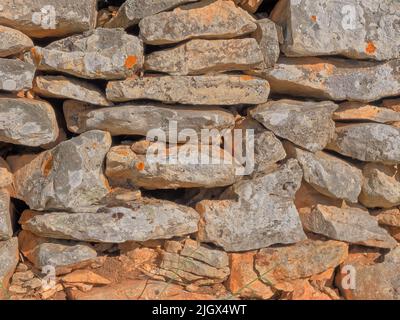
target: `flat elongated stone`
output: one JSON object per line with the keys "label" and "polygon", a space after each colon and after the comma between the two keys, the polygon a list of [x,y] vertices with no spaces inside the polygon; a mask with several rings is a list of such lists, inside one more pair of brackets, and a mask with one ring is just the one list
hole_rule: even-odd
{"label": "flat elongated stone", "polygon": [[0,26],[0,33],[2,41],[0,44],[0,58],[10,56],[28,50],[33,47],[33,43],[31,39],[21,32],[17,30],[4,26]]}
{"label": "flat elongated stone", "polygon": [[282,99],[284,100],[272,101],[258,106],[250,111],[250,115],[278,136],[288,140],[313,152],[323,149],[332,138],[335,130],[334,123],[331,118],[332,114],[336,109],[337,105],[331,102],[307,102]]}
{"label": "flat elongated stone", "polygon": [[400,163],[400,129],[389,125],[373,123],[364,123],[360,124],[355,124],[345,125],[337,127],[335,137],[326,147],[339,153],[362,161],[379,162],[391,164]]}
{"label": "flat elongated stone", "polygon": [[255,268],[263,281],[276,284],[280,282],[309,277],[313,275],[319,274],[331,268],[334,268],[346,259],[348,252],[348,247],[344,242],[332,241],[306,240],[294,245],[261,249],[255,259]]}
{"label": "flat elongated stone", "polygon": [[378,226],[377,220],[366,210],[358,208],[341,208],[332,206],[318,205],[309,213],[301,215],[303,226],[309,231],[316,233],[321,234],[333,239],[348,242],[350,243],[382,248],[393,248],[398,243],[388,234],[386,230]]}
{"label": "flat elongated stone", "polygon": [[267,81],[259,78],[243,75],[217,75],[215,76],[170,76],[148,77],[133,79],[129,79],[122,81],[112,81],[108,83],[106,91],[108,100],[119,102],[142,99],[148,99],[170,103],[190,104],[199,105],[225,105],[248,104],[259,104],[267,101],[269,93],[269,85]]}
{"label": "flat elongated stone", "polygon": [[219,0],[217,1],[207,1],[203,3],[190,5],[174,9],[172,12],[164,12],[142,19],[139,24],[141,37],[145,43],[156,45],[174,43],[193,38],[204,38],[211,39],[232,38],[241,36],[255,31],[256,25],[253,18],[245,11],[235,6],[234,2]]}
{"label": "flat elongated stone", "polygon": [[[187,135],[179,135],[184,129],[190,137],[190,131],[195,132],[200,137],[201,129],[214,129],[221,130],[234,128],[234,117],[232,113],[221,108],[214,106],[198,108],[194,106],[171,106],[158,103],[132,103],[120,105],[110,108],[98,108],[84,103],[73,101],[66,101],[64,104],[64,113],[68,128],[71,132],[80,133],[94,129],[106,130],[112,135],[136,135],[147,136],[150,130],[158,130],[165,133],[165,138],[160,136],[160,141],[175,139],[179,142],[186,142]],[[176,125],[178,135],[173,131],[170,135],[169,128],[171,126]],[[165,121],[167,118],[169,122]]]}
{"label": "flat elongated stone", "polygon": [[0,189],[0,241],[9,239],[11,238],[13,234],[12,211],[12,207],[10,204],[10,196],[9,192],[5,189]]}
{"label": "flat elongated stone", "polygon": [[243,39],[217,40],[192,40],[174,48],[154,52],[146,56],[144,68],[148,70],[156,71],[166,73],[173,75],[194,75],[203,74],[211,72],[217,72],[241,70],[249,70],[255,68],[261,67],[264,57],[256,40],[252,38],[247,38]]}
{"label": "flat elongated stone", "polygon": [[36,64],[39,70],[50,71],[56,71],[88,79],[122,79],[134,75],[136,71],[142,68],[143,62],[143,46],[142,41],[120,29],[111,29],[97,28],[97,29],[56,41],[43,48],[35,46],[29,53],[25,55],[25,59]]}
{"label": "flat elongated stone", "polygon": [[321,193],[329,197],[343,199],[353,203],[357,203],[359,194],[360,195],[363,178],[361,170],[341,159],[324,152],[320,151],[313,153],[297,148],[289,143],[285,143],[285,147],[289,155],[297,159],[303,170],[304,176],[304,180]]}
{"label": "flat elongated stone", "polygon": [[382,225],[394,227],[400,227],[400,209],[398,208],[390,208],[388,209],[381,209],[375,210],[371,212],[377,219],[379,224]]}
{"label": "flat elongated stone", "polygon": [[360,121],[364,120],[376,122],[381,123],[388,123],[398,121],[400,121],[400,113],[385,107],[379,107],[365,103],[357,102],[345,102],[340,104],[338,109],[333,113],[333,119],[339,121],[343,120],[347,121],[351,120],[356,121]]}
{"label": "flat elongated stone", "polygon": [[359,200],[363,205],[369,208],[379,207],[388,208],[400,205],[400,171],[394,166],[385,165],[377,163],[369,163],[364,166],[363,171],[364,179]]}
{"label": "flat elongated stone", "polygon": [[[255,178],[241,181],[232,186],[226,193],[221,195],[221,200],[204,200],[199,202],[196,207],[202,218],[199,233],[199,240],[206,242],[211,242],[222,247],[227,251],[243,251],[257,249],[279,243],[285,244],[297,242],[306,239],[302,228],[298,214],[293,202],[294,195],[300,186],[302,175],[301,169],[296,160],[291,159],[277,170]],[[228,195],[238,199],[227,199]]]}
{"label": "flat elongated stone", "polygon": [[45,97],[67,99],[72,99],[102,106],[110,106],[113,104],[108,101],[103,93],[99,88],[92,84],[81,80],[62,76],[37,76],[34,81],[33,91],[39,95]]}
{"label": "flat elongated stone", "polygon": [[105,24],[105,27],[112,28],[127,28],[134,25],[138,24],[140,20],[144,18],[176,7],[182,4],[199,1],[197,0],[126,0],[121,6],[116,14],[110,21]]}
{"label": "flat elongated stone", "polygon": [[83,1],[77,0],[72,0],[67,3],[62,0],[31,0],[27,1],[23,0],[2,0],[0,14],[0,24],[9,26],[19,30],[28,35],[35,38],[52,37],[59,37],[95,28],[97,12],[96,8],[97,0],[92,0]]}
{"label": "flat elongated stone", "polygon": [[0,241],[0,286],[1,284],[0,293],[0,299],[8,296],[6,291],[9,286],[9,281],[11,277],[14,272],[16,267],[19,260],[18,245],[18,238],[12,238],[5,241]]}
{"label": "flat elongated stone", "polygon": [[280,49],[278,32],[278,28],[274,22],[266,18],[264,19],[256,20],[257,28],[253,36],[258,42],[264,57],[264,61],[263,68],[269,68],[274,66],[278,59],[280,54]]}
{"label": "flat elongated stone", "polygon": [[102,172],[103,161],[111,145],[111,138],[109,133],[95,130],[84,133],[79,136],[66,141],[62,142],[54,148],[43,152],[33,157],[29,162],[14,166],[13,170],[15,182],[16,197],[26,202],[32,210],[55,210],[78,211],[95,203],[104,197],[109,191],[108,184]]}
{"label": "flat elongated stone", "polygon": [[38,146],[55,141],[58,137],[59,131],[55,113],[53,107],[48,103],[44,101],[35,100],[23,98],[12,98],[0,97],[0,141],[21,145],[34,146]]}
{"label": "flat elongated stone", "polygon": [[95,213],[66,213],[60,212],[48,213],[41,215],[37,215],[21,224],[24,230],[28,230],[40,236],[49,237],[59,239],[69,239],[96,242],[121,243],[128,241],[145,241],[153,239],[167,239],[176,236],[180,236],[196,232],[198,228],[197,225],[199,217],[194,209],[167,201],[157,201],[153,203],[134,203],[124,203],[124,206],[106,207],[100,209]]}
{"label": "flat elongated stone", "polygon": [[157,145],[153,144],[153,151],[149,151],[144,155],[137,154],[131,150],[130,146],[117,146],[112,148],[107,155],[106,174],[112,186],[128,187],[132,186],[141,187],[147,189],[169,189],[203,187],[207,188],[227,186],[239,180],[239,176],[236,175],[236,171],[240,166],[234,158],[228,152],[224,152],[219,146],[211,145],[206,145],[200,146],[187,144],[180,146],[175,146],[167,147],[163,142]]}
{"label": "flat elongated stone", "polygon": [[15,59],[4,59],[0,58],[0,90],[9,91],[13,92],[18,91],[25,89],[32,89],[32,83],[36,69],[34,65],[20,60]]}
{"label": "flat elongated stone", "polygon": [[385,97],[396,96],[400,94],[400,59],[383,62],[360,61],[332,58],[291,58],[281,57],[275,65],[273,69],[267,71],[265,77],[269,82],[271,86],[271,92],[290,95],[342,101],[347,100],[366,102],[377,100]]}
{"label": "flat elongated stone", "polygon": [[286,29],[284,42],[281,48],[286,56],[340,55],[355,59],[365,59],[388,60],[400,57],[400,40],[398,36],[400,29],[396,23],[400,18],[400,5],[397,1],[389,0],[384,0],[377,2],[365,0],[350,0],[345,3],[333,1],[317,0],[288,0],[280,3],[271,14],[271,18]]}
{"label": "flat elongated stone", "polygon": [[205,245],[201,245],[196,241],[190,239],[186,239],[184,246],[180,253],[181,256],[191,257],[192,258],[206,263],[216,268],[224,268],[229,266],[229,260],[228,255],[226,252],[219,250],[210,248]]}

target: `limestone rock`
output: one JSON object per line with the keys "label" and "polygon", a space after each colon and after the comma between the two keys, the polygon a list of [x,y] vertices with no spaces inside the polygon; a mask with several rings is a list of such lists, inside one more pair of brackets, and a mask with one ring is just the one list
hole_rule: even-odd
{"label": "limestone rock", "polygon": [[379,224],[382,225],[397,227],[400,227],[400,209],[398,208],[392,208],[388,209],[382,209],[376,210],[371,213],[372,214],[376,217]]}
{"label": "limestone rock", "polygon": [[7,293],[6,291],[9,285],[9,281],[18,263],[19,259],[18,246],[18,242],[17,238],[12,238],[5,241],[0,241],[0,287],[1,285],[0,292],[0,299],[6,297]]}
{"label": "limestone rock", "polygon": [[350,243],[382,248],[392,248],[398,244],[383,228],[379,227],[377,221],[367,210],[358,208],[341,208],[332,206],[318,205],[308,214],[301,214],[301,219],[304,227],[309,231],[326,236],[333,239],[348,242]]}
{"label": "limestone rock", "polygon": [[234,0],[234,2],[247,11],[251,13],[255,13],[263,1],[264,0]]}
{"label": "limestone rock", "polygon": [[358,102],[345,102],[340,104],[338,109],[333,113],[333,119],[337,121],[371,121],[381,123],[388,123],[398,121],[400,121],[400,113],[385,107],[378,107],[370,104]]}
{"label": "limestone rock", "polygon": [[195,210],[187,207],[170,202],[161,200],[153,203],[126,202],[123,206],[103,207],[99,209],[96,213],[90,213],[86,212],[78,213],[54,212],[36,216],[23,222],[22,226],[24,230],[28,230],[40,236],[49,237],[59,239],[69,239],[96,242],[121,243],[128,241],[145,241],[153,239],[167,239],[176,236],[180,236],[196,232],[199,217]]}
{"label": "limestone rock", "polygon": [[[214,129],[221,130],[234,128],[234,117],[232,113],[219,107],[214,106],[198,108],[194,106],[171,106],[158,103],[129,103],[108,108],[98,108],[84,103],[73,101],[66,101],[64,104],[64,113],[68,128],[71,132],[80,133],[95,129],[106,130],[112,135],[136,135],[147,136],[151,130],[158,130],[165,133],[165,138],[160,137],[159,141],[172,140],[176,139],[177,142],[186,142],[187,135],[179,135],[184,129],[190,137],[194,131],[200,138],[202,129]],[[168,131],[171,124],[176,124],[178,135],[172,130],[172,134]],[[213,136],[212,131],[209,135]]]}
{"label": "limestone rock", "polygon": [[13,233],[13,226],[12,219],[13,209],[10,203],[10,196],[9,192],[5,189],[0,189],[0,241],[9,239],[12,237]]}
{"label": "limestone rock", "polygon": [[106,174],[112,186],[128,187],[130,186],[141,187],[147,189],[169,189],[203,187],[208,188],[215,187],[219,187],[231,185],[239,179],[236,173],[240,166],[232,156],[218,146],[210,145],[199,146],[187,144],[180,146],[174,146],[168,147],[163,143],[153,144],[153,151],[150,151],[145,155],[136,154],[129,146],[120,146],[112,147],[107,156]]}
{"label": "limestone rock", "polygon": [[400,5],[397,1],[389,0],[383,0],[378,3],[365,0],[350,0],[345,3],[321,0],[281,1],[271,14],[271,18],[286,29],[284,42],[281,48],[286,56],[340,55],[355,59],[365,59],[388,60],[400,57],[399,52],[400,48],[399,29],[395,22],[400,18]]}
{"label": "limestone rock", "polygon": [[30,63],[24,62],[20,60],[16,59],[6,59],[0,58],[0,90],[9,91],[14,92],[26,89],[31,89],[34,76],[36,67]]}
{"label": "limestone rock", "polygon": [[60,76],[37,76],[34,81],[33,91],[39,95],[44,97],[66,99],[72,99],[93,104],[93,105],[106,106],[110,106],[113,104],[108,101],[102,91],[94,85],[84,81],[68,77]]}
{"label": "limestone rock", "polygon": [[29,36],[37,38],[52,37],[60,37],[75,33],[79,33],[91,29],[95,27],[97,12],[96,10],[97,0],[91,0],[84,1],[78,0],[72,0],[67,3],[62,0],[32,0],[26,1],[2,0],[0,14],[0,24],[12,27],[21,31]]}
{"label": "limestone rock", "polygon": [[[294,196],[300,185],[302,177],[301,169],[296,160],[290,160],[275,171],[247,180],[240,181],[228,189],[226,193],[222,194],[220,200],[204,200],[199,202],[196,207],[202,218],[199,233],[199,240],[206,242],[212,242],[222,247],[227,251],[241,251],[257,249],[279,243],[294,243],[306,239],[302,228],[298,214],[293,202]],[[235,199],[228,199],[232,195]]]}
{"label": "limestone rock", "polygon": [[206,76],[160,76],[129,79],[122,81],[112,81],[108,83],[106,91],[108,100],[119,102],[142,99],[148,99],[170,103],[190,104],[199,105],[225,105],[248,104],[259,104],[267,101],[269,93],[269,85],[267,81],[259,78],[243,75],[224,75]]}
{"label": "limestone rock", "polygon": [[369,208],[379,207],[388,208],[400,205],[400,171],[395,166],[391,166],[375,163],[369,163],[364,166],[363,170],[364,180],[359,200],[363,205]]}
{"label": "limestone rock", "polygon": [[199,0],[132,0],[126,0],[121,6],[114,17],[110,21],[105,24],[105,27],[112,28],[127,28],[134,25],[138,24],[140,20],[146,17],[151,16],[160,12],[169,10],[183,4],[197,1]]}
{"label": "limestone rock", "polygon": [[282,99],[284,100],[272,101],[258,106],[250,111],[250,115],[278,136],[288,140],[312,152],[322,150],[333,137],[335,128],[334,123],[331,118],[333,113],[336,109],[337,105],[331,102],[306,102]]}
{"label": "limestone rock", "polygon": [[0,26],[0,32],[2,40],[0,44],[0,58],[2,58],[20,53],[30,49],[34,45],[31,39],[21,32],[17,30],[3,26]]}
{"label": "limestone rock", "polygon": [[97,28],[97,29],[56,41],[43,48],[37,46],[32,49],[29,54],[25,55],[26,60],[35,63],[39,70],[48,71],[56,71],[87,79],[123,79],[133,75],[142,68],[144,58],[143,55],[143,44],[137,37],[127,34],[123,29],[113,29]]}
{"label": "limestone rock", "polygon": [[62,281],[66,283],[81,283],[97,285],[107,285],[111,283],[111,281],[97,274],[92,271],[83,269],[85,270],[77,270],[73,272],[62,277]]}
{"label": "limestone rock", "polygon": [[354,124],[338,126],[336,130],[335,138],[327,145],[328,149],[333,150],[343,155],[351,157],[362,161],[379,162],[390,164],[400,163],[400,129],[389,125],[374,123],[361,123],[359,124]]}
{"label": "limestone rock", "polygon": [[334,268],[346,259],[348,252],[348,246],[344,243],[335,241],[306,240],[293,245],[271,248],[265,248],[260,250],[255,259],[255,268],[263,281],[267,283],[277,284],[281,282],[303,278],[322,273],[330,268]]}
{"label": "limestone rock", "polygon": [[353,203],[357,203],[363,181],[363,176],[361,170],[356,167],[337,157],[331,155],[322,151],[318,151],[314,153],[309,152],[296,147],[289,143],[285,143],[285,147],[289,155],[297,159],[303,170],[303,179],[321,193],[329,197],[343,199]]}
{"label": "limestone rock", "polygon": [[147,17],[141,20],[139,24],[141,37],[145,43],[156,45],[175,43],[189,39],[196,38],[218,39],[238,37],[255,31],[256,25],[253,18],[245,11],[235,6],[234,2],[219,0],[217,1],[208,1],[198,4],[189,5],[177,8],[170,12],[164,12]]}
{"label": "limestone rock", "polygon": [[13,176],[7,163],[4,159],[0,157],[0,188],[2,188],[10,186],[13,182],[14,181]]}
{"label": "limestone rock", "polygon": [[203,262],[213,267],[221,269],[222,268],[228,267],[229,263],[229,259],[227,253],[223,251],[211,248],[203,244],[200,244],[196,241],[190,239],[186,239],[183,247],[179,254],[182,256],[189,257]]}
{"label": "limestone rock", "polygon": [[109,191],[108,183],[102,173],[103,160],[111,145],[111,136],[106,132],[94,130],[84,133],[79,136],[63,142],[51,149],[34,156],[30,162],[22,164],[20,167],[14,166],[13,171],[15,179],[16,197],[26,202],[32,210],[55,210],[78,211],[97,202],[105,196]]}
{"label": "limestone rock", "polygon": [[154,52],[146,56],[144,69],[154,71],[166,73],[173,75],[196,75],[214,72],[218,72],[242,70],[248,70],[261,67],[264,57],[256,40],[252,38],[246,38],[244,39],[216,40],[207,40],[195,39],[187,42],[174,48]]}
{"label": "limestone rock", "polygon": [[333,58],[293,58],[281,57],[272,69],[265,73],[265,77],[270,83],[272,93],[287,94],[293,96],[297,96],[341,101],[346,100],[366,102],[377,100],[385,97],[396,96],[400,94],[400,59],[383,62],[361,61]]}
{"label": "limestone rock", "polygon": [[21,145],[34,146],[38,146],[52,142],[57,139],[59,132],[56,116],[53,108],[50,104],[44,101],[35,100],[23,98],[14,98],[0,97],[0,141]]}

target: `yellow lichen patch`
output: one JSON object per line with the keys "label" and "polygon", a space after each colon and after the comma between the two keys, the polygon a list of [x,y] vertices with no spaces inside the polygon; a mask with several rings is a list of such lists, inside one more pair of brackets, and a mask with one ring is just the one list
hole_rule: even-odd
{"label": "yellow lichen patch", "polygon": [[145,166],[146,165],[142,162],[137,162],[135,166],[137,170],[141,171],[144,170]]}
{"label": "yellow lichen patch", "polygon": [[125,63],[125,67],[129,69],[133,68],[136,65],[137,61],[137,57],[133,55],[130,55],[126,58]]}
{"label": "yellow lichen patch", "polygon": [[365,51],[369,54],[374,54],[376,51],[376,47],[372,41],[368,41],[366,46]]}

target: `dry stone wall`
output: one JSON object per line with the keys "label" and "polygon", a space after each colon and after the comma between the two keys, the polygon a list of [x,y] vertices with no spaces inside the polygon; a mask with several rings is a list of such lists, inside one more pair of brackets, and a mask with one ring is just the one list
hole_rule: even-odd
{"label": "dry stone wall", "polygon": [[349,0],[345,2],[330,0],[68,0],[2,0],[0,4],[0,299],[306,299],[399,299],[400,231],[400,3],[395,0]]}

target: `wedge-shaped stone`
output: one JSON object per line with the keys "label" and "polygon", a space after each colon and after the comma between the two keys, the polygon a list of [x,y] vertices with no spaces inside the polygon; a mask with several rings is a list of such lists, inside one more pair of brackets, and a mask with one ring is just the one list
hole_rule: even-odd
{"label": "wedge-shaped stone", "polygon": [[324,149],[324,148],[334,135],[335,125],[331,118],[333,113],[338,106],[331,102],[307,102],[282,99],[284,100],[272,101],[258,106],[250,111],[250,115],[278,136],[286,139],[313,152]]}
{"label": "wedge-shaped stone", "polygon": [[199,105],[225,105],[248,104],[259,104],[267,101],[269,93],[269,85],[266,80],[250,76],[242,75],[224,75],[206,76],[169,76],[147,77],[133,79],[129,79],[122,81],[112,81],[108,83],[106,93],[109,100],[118,102],[142,99],[148,99],[170,103],[190,104]]}
{"label": "wedge-shaped stone", "polygon": [[36,69],[34,65],[30,63],[24,62],[20,60],[15,59],[6,59],[0,58],[0,90],[9,91],[13,92],[32,88],[32,83]]}
{"label": "wedge-shaped stone", "polygon": [[137,154],[131,150],[130,146],[117,146],[112,148],[107,155],[107,163],[105,172],[112,186],[128,187],[133,186],[148,189],[170,189],[203,187],[207,188],[227,186],[236,182],[241,177],[235,174],[240,167],[238,162],[227,152],[215,145],[206,145],[186,144],[179,146],[173,146],[167,147],[165,143],[154,143],[149,149],[145,155]]}
{"label": "wedge-shaped stone", "polygon": [[363,181],[363,178],[361,170],[345,161],[322,151],[318,151],[314,153],[309,152],[296,147],[289,142],[284,145],[289,155],[297,159],[303,170],[303,179],[321,193],[329,197],[334,198],[343,199],[353,203],[357,203]]}
{"label": "wedge-shaped stone", "polygon": [[320,205],[316,205],[310,213],[305,214],[301,214],[302,223],[306,230],[337,240],[343,241],[354,244],[358,244],[381,248],[394,248],[398,243],[388,234],[386,230],[378,226],[378,222],[367,210],[358,208],[341,208],[333,206]]}
{"label": "wedge-shaped stone", "polygon": [[13,176],[10,169],[8,164],[7,163],[4,159],[0,157],[0,188],[2,188],[10,186],[13,182]]}
{"label": "wedge-shaped stone", "polygon": [[96,10],[97,0],[91,0],[84,1],[78,0],[73,0],[66,2],[63,0],[30,0],[26,1],[2,0],[0,14],[0,24],[9,26],[19,30],[28,35],[35,38],[54,37],[59,37],[95,28],[97,12]]}
{"label": "wedge-shaped stone", "polygon": [[156,71],[166,73],[173,75],[194,75],[203,74],[211,72],[217,72],[243,70],[249,70],[261,67],[264,57],[256,40],[252,38],[246,38],[244,39],[216,40],[192,40],[174,48],[154,52],[146,56],[144,68],[148,70]]}
{"label": "wedge-shaped stone", "polygon": [[0,97],[0,141],[21,145],[34,146],[38,146],[55,141],[58,137],[59,131],[55,113],[53,108],[48,102],[22,98],[12,98]]}
{"label": "wedge-shaped stone", "polygon": [[344,3],[339,1],[311,0],[286,0],[280,2],[271,14],[271,18],[282,26],[286,31],[282,49],[287,56],[340,55],[355,59],[365,59],[388,60],[400,57],[400,46],[399,29],[396,23],[400,18],[400,3],[392,0],[383,0],[379,2],[373,2],[366,0],[351,0]]}
{"label": "wedge-shaped stone", "polygon": [[199,240],[206,242],[212,242],[222,247],[227,251],[243,251],[261,248],[280,243],[285,244],[298,242],[306,238],[302,228],[299,216],[293,202],[294,196],[300,185],[302,177],[302,171],[296,160],[292,159],[275,171],[257,177],[250,180],[244,180],[237,183],[220,196],[220,200],[204,200],[199,202],[196,207],[202,218],[199,233]]}
{"label": "wedge-shaped stone", "polygon": [[104,197],[109,191],[108,184],[102,172],[103,163],[106,155],[111,145],[111,136],[106,132],[94,130],[84,133],[79,136],[63,142],[51,149],[34,156],[29,160],[13,161],[11,157],[7,158],[12,167],[15,179],[16,197],[26,202],[32,210],[55,210],[78,211],[95,203]]}
{"label": "wedge-shaped stone", "polygon": [[12,237],[13,233],[13,224],[12,219],[13,213],[13,209],[10,202],[10,196],[9,192],[5,189],[0,189],[0,241],[9,239]]}
{"label": "wedge-shaped stone", "polygon": [[265,19],[256,20],[257,25],[257,29],[253,35],[253,36],[258,42],[264,57],[264,62],[263,69],[269,68],[274,66],[278,59],[280,54],[280,49],[278,28],[276,24],[272,21],[266,18]]}
{"label": "wedge-shaped stone", "polygon": [[121,6],[114,17],[110,21],[105,24],[105,27],[112,28],[127,28],[134,25],[138,24],[140,20],[146,17],[171,9],[183,4],[197,1],[199,0],[126,0]]}
{"label": "wedge-shaped stone", "polygon": [[245,11],[235,6],[234,2],[219,0],[217,1],[209,1],[177,8],[171,12],[164,12],[144,18],[139,24],[141,37],[145,43],[155,45],[175,43],[193,38],[222,39],[238,37],[255,31],[257,27],[252,17]]}
{"label": "wedge-shaped stone", "polygon": [[396,166],[392,166],[376,163],[369,163],[364,166],[363,171],[364,179],[359,200],[363,205],[369,208],[379,207],[388,208],[400,205],[400,172]]}
{"label": "wedge-shaped stone", "polygon": [[333,119],[339,121],[343,120],[346,121],[371,121],[381,123],[389,123],[393,122],[400,121],[400,112],[397,112],[389,108],[383,107],[378,107],[370,104],[358,102],[345,102],[340,104],[338,109],[333,113]]}
{"label": "wedge-shaped stone", "polygon": [[255,258],[255,268],[263,282],[275,284],[292,280],[308,277],[319,274],[331,268],[335,268],[346,259],[348,252],[348,245],[344,243],[335,241],[306,240],[293,245],[271,248],[262,248]]}
{"label": "wedge-shaped stone", "polygon": [[[147,136],[150,130],[158,130],[165,133],[165,138],[159,136],[160,141],[171,140],[175,139],[179,142],[186,142],[187,135],[179,135],[184,130],[188,133],[195,132],[200,138],[202,129],[214,129],[221,130],[234,128],[235,120],[232,113],[221,108],[212,106],[199,108],[194,106],[171,106],[158,103],[131,103],[108,108],[98,108],[84,103],[73,101],[66,101],[64,104],[64,113],[68,128],[71,132],[80,133],[94,129],[106,130],[112,135],[136,135]],[[176,125],[178,136],[174,130],[170,135],[169,128],[171,124],[171,127]]]}
{"label": "wedge-shaped stone", "polygon": [[132,202],[126,202],[121,206],[102,207],[96,213],[70,213],[56,212],[37,215],[23,222],[22,226],[24,230],[28,230],[40,236],[61,239],[68,239],[97,242],[118,243],[129,241],[145,241],[155,239],[167,239],[176,236],[180,236],[196,232],[198,227],[199,216],[194,209],[167,201],[155,200],[154,201]]}
{"label": "wedge-shaped stone", "polygon": [[72,99],[102,106],[110,106],[113,104],[108,101],[103,93],[99,88],[92,84],[81,80],[62,76],[37,76],[35,79],[33,88],[34,92],[43,97],[67,99]]}
{"label": "wedge-shaped stone", "polygon": [[0,44],[0,58],[10,56],[28,50],[33,47],[33,43],[31,39],[20,31],[10,28],[4,26],[0,26],[0,33],[2,41]]}
{"label": "wedge-shaped stone", "polygon": [[326,147],[339,153],[362,161],[377,162],[392,164],[400,163],[400,128],[396,128],[389,125],[373,123],[364,123],[360,124],[355,124],[339,126],[336,129],[336,133],[335,138]]}
{"label": "wedge-shaped stone", "polygon": [[50,71],[57,71],[88,79],[122,79],[134,75],[136,71],[142,68],[144,58],[142,42],[137,37],[127,34],[123,29],[111,29],[97,28],[97,29],[56,41],[43,48],[35,46],[29,53],[25,55],[26,59],[36,64],[39,70]]}
{"label": "wedge-shaped stone", "polygon": [[332,58],[321,59],[319,58],[291,58],[281,57],[272,69],[267,71],[265,76],[271,86],[271,91],[274,93],[286,94],[294,96],[310,97],[322,99],[336,100],[340,101],[345,100],[368,102],[380,99],[384,97],[396,96],[400,94],[400,59],[383,62],[360,61]]}
{"label": "wedge-shaped stone", "polygon": [[0,241],[0,283],[1,287],[0,294],[0,299],[3,299],[7,297],[7,290],[9,286],[9,281],[14,272],[16,267],[19,260],[18,243],[18,238],[12,238],[5,241]]}

